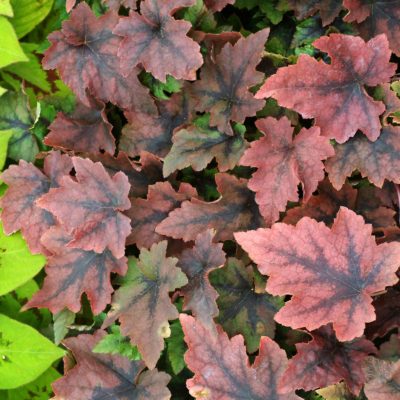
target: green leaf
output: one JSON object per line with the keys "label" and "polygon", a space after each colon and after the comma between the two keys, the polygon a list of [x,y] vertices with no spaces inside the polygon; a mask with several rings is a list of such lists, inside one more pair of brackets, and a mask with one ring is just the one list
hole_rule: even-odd
{"label": "green leaf", "polygon": [[54,340],[57,345],[64,339],[68,332],[70,325],[74,323],[75,319],[75,313],[74,313],[67,309],[65,309],[53,315],[54,327],[53,325],[54,333]]}
{"label": "green leaf", "polygon": [[13,15],[13,10],[9,0],[0,0],[0,15],[3,15],[8,17],[12,17]]}
{"label": "green leaf", "polygon": [[185,367],[184,355],[187,349],[184,340],[184,336],[182,328],[179,321],[175,321],[170,325],[171,331],[171,336],[166,340],[167,344],[167,355],[173,371],[176,375],[180,373]]}
{"label": "green leaf", "polygon": [[34,29],[38,24],[44,20],[49,13],[52,7],[54,0],[11,0],[11,4],[13,8],[14,12],[14,18],[11,20],[18,38],[21,38]]}
{"label": "green leaf", "polygon": [[30,326],[18,322],[4,315],[0,315],[0,389],[13,389],[31,382],[45,372],[51,365],[55,361],[64,355],[65,352],[56,346],[50,341]]}
{"label": "green leaf", "polygon": [[0,170],[2,170],[4,166],[6,160],[7,154],[8,144],[9,140],[13,134],[13,130],[1,130],[0,133]]}
{"label": "green leaf", "polygon": [[3,231],[2,225],[0,223],[0,295],[5,294],[27,282],[41,270],[45,264],[46,260],[44,256],[40,255],[32,255],[27,246],[20,233],[17,233],[10,236],[6,236]]}
{"label": "green leaf", "polygon": [[0,130],[11,130],[13,134],[9,141],[8,150],[8,156],[14,160],[23,159],[27,161],[33,161],[39,150],[37,140],[30,130],[35,125],[35,114],[30,109],[28,102],[28,98],[21,92],[8,92],[0,97]]}
{"label": "green leaf", "polygon": [[166,83],[164,83],[156,79],[149,73],[143,73],[142,78],[143,83],[147,86],[156,97],[163,100],[168,100],[170,94],[178,92],[181,88],[181,82],[169,75],[167,76]]}
{"label": "green leaf", "polygon": [[28,59],[24,53],[19,43],[15,32],[11,24],[6,17],[0,15],[0,35],[1,39],[0,44],[0,69],[8,65],[18,62],[24,61],[28,61]]}
{"label": "green leaf", "polygon": [[6,91],[8,90],[0,86],[0,98],[4,93],[8,92]]}

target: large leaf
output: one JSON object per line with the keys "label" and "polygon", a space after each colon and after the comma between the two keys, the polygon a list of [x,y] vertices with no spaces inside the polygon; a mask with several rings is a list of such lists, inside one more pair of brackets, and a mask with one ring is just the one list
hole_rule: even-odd
{"label": "large leaf", "polygon": [[192,80],[196,79],[196,70],[204,63],[200,51],[200,46],[186,35],[192,26],[188,21],[174,19],[172,15],[180,8],[193,5],[196,0],[146,0],[141,3],[140,14],[136,12],[131,12],[128,18],[122,18],[114,30],[116,34],[124,37],[118,54],[121,58],[122,68],[126,75],[140,63],[149,72],[156,78],[165,83],[167,75],[171,75],[178,79],[185,79]]}
{"label": "large leaf", "polygon": [[324,166],[322,160],[334,155],[334,151],[327,138],[320,136],[320,131],[318,127],[307,129],[303,128],[297,136],[292,140],[293,132],[289,119],[283,117],[279,120],[270,117],[265,119],[261,119],[256,122],[256,127],[266,135],[258,140],[251,143],[251,147],[245,153],[240,162],[241,164],[258,168],[249,181],[248,187],[256,193],[256,201],[260,207],[260,211],[269,226],[279,218],[279,212],[285,210],[287,201],[298,201],[298,183],[302,184],[305,203],[309,200],[312,194],[317,188],[318,184],[324,177]]}
{"label": "large leaf", "polygon": [[89,300],[94,314],[99,314],[110,303],[113,290],[110,280],[110,274],[114,272],[124,276],[127,270],[127,259],[123,257],[117,260],[107,248],[103,253],[97,253],[93,251],[87,251],[77,248],[67,247],[72,238],[61,227],[57,226],[48,230],[42,237],[42,243],[50,252],[46,269],[47,274],[42,289],[34,295],[32,299],[26,304],[25,308],[35,307],[48,308],[54,314],[66,308],[76,313],[81,309],[81,294],[86,293]]}
{"label": "large leaf", "polygon": [[117,355],[110,355],[94,353],[93,349],[96,345],[105,335],[105,331],[96,331],[94,335],[83,334],[73,338],[66,339],[63,343],[72,353],[77,364],[71,368],[70,363],[65,363],[66,375],[52,384],[56,395],[55,400],[66,399],[70,400],[95,399],[136,400],[170,400],[170,393],[166,386],[171,378],[166,373],[155,370],[142,372],[145,366],[142,361],[132,361],[125,357]]}
{"label": "large leaf", "polygon": [[6,17],[0,15],[0,33],[2,40],[0,46],[0,68],[7,66],[7,65],[23,61],[28,61],[27,57],[24,53],[18,41],[17,37],[13,28],[11,24]]}
{"label": "large leaf", "polygon": [[279,69],[277,73],[268,79],[257,94],[255,98],[271,97],[275,98],[281,106],[292,108],[306,118],[315,118],[316,125],[321,128],[322,135],[335,139],[340,143],[347,141],[359,129],[371,140],[375,141],[379,137],[381,127],[379,116],[385,109],[383,103],[374,101],[367,93],[363,85],[374,86],[388,82],[395,71],[396,65],[389,62],[391,54],[386,36],[381,34],[366,43],[359,37],[340,34],[333,34],[318,39],[313,43],[315,47],[328,54],[331,59],[330,65],[323,61],[318,61],[306,54],[299,57],[297,64]]}
{"label": "large leaf", "polygon": [[187,381],[187,386],[191,395],[196,398],[214,400],[239,400],[243,399],[264,400],[268,399],[285,400],[301,399],[293,393],[286,394],[278,390],[277,384],[287,366],[287,358],[285,353],[277,344],[267,337],[261,338],[260,351],[252,366],[250,366],[242,336],[239,335],[229,339],[226,333],[218,327],[215,335],[192,317],[181,313],[180,320],[184,330],[185,340],[189,348],[185,356],[185,360],[188,366],[195,374],[194,378]]}
{"label": "large leaf", "polygon": [[0,373],[1,377],[0,384],[0,389],[12,389],[30,382],[38,377],[49,368],[53,362],[63,356],[64,352],[35,330],[29,326],[16,321],[4,315],[0,314],[0,354],[2,355],[0,363]]}
{"label": "large leaf", "polygon": [[292,295],[291,300],[274,316],[277,322],[295,328],[307,327],[310,331],[332,322],[339,341],[351,340],[362,335],[366,324],[376,318],[371,296],[396,283],[398,279],[396,273],[400,263],[400,243],[385,243],[378,246],[371,234],[371,226],[365,224],[363,218],[342,206],[331,229],[321,222],[319,223],[307,217],[301,219],[295,227],[281,223],[274,224],[272,228],[234,234],[235,238],[257,264],[260,272],[269,275],[267,291],[275,295]]}
{"label": "large leaf", "polygon": [[126,175],[122,172],[118,172],[111,178],[100,162],[94,163],[90,160],[73,156],[72,160],[76,173],[76,180],[68,176],[64,177],[59,188],[52,189],[35,203],[40,207],[50,212],[63,224],[67,231],[72,233],[73,239],[68,243],[68,247],[80,248],[88,251],[92,250],[101,254],[107,247],[117,259],[124,256],[125,248],[125,240],[131,231],[130,224],[130,219],[120,212],[130,208],[130,202],[128,196],[130,186]]}
{"label": "large leaf", "polygon": [[163,235],[187,241],[195,239],[197,235],[209,228],[215,229],[217,231],[215,240],[219,241],[228,240],[233,238],[233,233],[241,230],[252,229],[265,225],[255,202],[253,193],[248,190],[246,185],[246,181],[225,173],[221,173],[216,175],[217,190],[222,194],[219,199],[213,202],[205,202],[195,198],[189,201],[182,202],[181,207],[171,212],[168,217],[157,226],[156,232]]}
{"label": "large leaf", "polygon": [[121,322],[121,334],[131,337],[132,344],[136,344],[147,366],[151,369],[155,367],[164,346],[164,338],[170,336],[170,330],[168,321],[178,318],[178,312],[169,297],[169,293],[187,283],[187,278],[176,265],[178,259],[166,257],[167,241],[152,245],[151,250],[141,249],[139,262],[132,257],[129,261],[129,269],[127,274],[123,279],[122,284],[113,297],[112,308],[104,324],[108,326],[117,319]]}

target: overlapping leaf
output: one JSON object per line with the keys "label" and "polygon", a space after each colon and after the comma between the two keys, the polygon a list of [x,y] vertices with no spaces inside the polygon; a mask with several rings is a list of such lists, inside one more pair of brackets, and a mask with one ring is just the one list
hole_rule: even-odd
{"label": "overlapping leaf", "polygon": [[130,187],[127,176],[122,172],[118,172],[111,178],[101,163],[94,163],[90,160],[73,156],[72,160],[76,173],[76,179],[69,177],[64,177],[59,188],[52,189],[35,203],[40,207],[52,213],[68,232],[72,234],[73,239],[68,243],[68,247],[80,248],[88,251],[92,250],[101,254],[107,247],[117,259],[124,256],[125,248],[125,240],[131,231],[129,218],[119,211],[130,209],[130,202],[128,198]]}
{"label": "overlapping leaf", "polygon": [[342,0],[289,0],[289,6],[295,10],[295,16],[300,20],[306,19],[305,18],[319,12],[322,22],[324,26],[331,24],[334,20],[339,14],[342,8]]}
{"label": "overlapping leaf", "polygon": [[[234,234],[235,238],[257,264],[260,271],[269,276],[267,291],[275,295],[292,295],[291,300],[274,316],[277,322],[295,328],[305,327],[311,331],[328,323],[332,323],[338,339],[342,341],[351,340],[362,335],[367,322],[373,321],[376,317],[371,296],[398,282],[396,272],[400,263],[400,243],[385,243],[378,246],[371,234],[371,226],[365,224],[363,218],[342,206],[331,229],[307,217],[301,219],[295,227],[280,223],[274,224],[272,228]],[[310,284],[315,289],[310,291]]]}
{"label": "overlapping leaf", "polygon": [[312,194],[316,190],[319,181],[324,178],[324,167],[322,160],[334,155],[334,151],[327,138],[320,136],[320,130],[316,127],[308,129],[303,128],[296,137],[292,139],[293,131],[289,119],[283,117],[279,120],[270,117],[265,119],[261,119],[256,122],[256,127],[266,135],[259,140],[251,143],[251,147],[245,153],[240,162],[241,164],[258,168],[249,181],[248,187],[256,193],[256,201],[260,207],[260,211],[269,226],[279,218],[279,212],[285,210],[288,201],[298,201],[297,185],[301,182],[303,189],[305,202],[309,200]]}
{"label": "overlapping leaf", "polygon": [[196,398],[214,400],[237,400],[247,398],[258,400],[272,399],[281,400],[291,400],[300,399],[294,392],[284,393],[278,390],[278,382],[283,374],[287,364],[286,354],[277,344],[267,337],[261,338],[260,351],[253,364],[250,366],[242,336],[238,335],[230,339],[224,331],[217,326],[217,333],[213,334],[200,323],[190,316],[181,314],[180,319],[185,335],[185,340],[189,349],[185,355],[185,360],[188,366],[195,374],[194,378],[187,381],[187,386],[191,395]]}
{"label": "overlapping leaf", "polygon": [[76,337],[65,339],[64,344],[72,353],[77,364],[72,367],[69,363],[65,363],[66,375],[52,384],[56,396],[54,400],[69,399],[67,400],[100,399],[111,398],[117,400],[135,399],[140,400],[167,400],[171,397],[167,385],[171,377],[165,373],[156,370],[143,372],[145,365],[140,361],[131,361],[127,358],[117,355],[109,355],[94,353],[93,348],[105,335],[105,331],[96,331],[94,335],[83,334]]}
{"label": "overlapping leaf", "polygon": [[207,7],[208,8],[213,11],[221,11],[225,6],[229,4],[233,4],[235,0],[204,0],[204,2]]}
{"label": "overlapping leaf", "polygon": [[264,221],[259,213],[257,205],[254,200],[254,194],[247,189],[246,181],[225,173],[221,173],[216,175],[217,190],[222,194],[219,199],[213,202],[205,202],[194,198],[192,200],[183,202],[181,207],[171,212],[168,217],[157,226],[156,232],[163,235],[186,241],[194,240],[198,234],[209,228],[216,229],[216,241],[228,240],[233,238],[233,233],[241,230],[254,229],[264,225]]}
{"label": "overlapping leaf", "polygon": [[165,83],[167,75],[171,75],[178,79],[185,79],[192,80],[196,79],[196,71],[203,63],[199,45],[186,35],[192,26],[189,22],[182,20],[177,20],[171,16],[180,8],[193,5],[196,0],[144,0],[141,4],[140,10],[141,14],[132,11],[128,18],[122,18],[113,32],[123,37],[122,43],[118,53],[121,59],[121,65],[125,74],[128,75],[139,63],[157,79]]}
{"label": "overlapping leaf", "polygon": [[147,366],[151,369],[155,367],[164,346],[164,338],[170,335],[169,321],[178,317],[178,311],[170,301],[169,293],[187,284],[187,278],[180,269],[176,267],[177,259],[166,257],[167,241],[152,245],[151,250],[141,249],[140,260],[130,259],[128,274],[124,277],[122,285],[113,296],[112,309],[104,323],[105,327],[118,319],[121,324],[121,333],[131,338],[132,344],[136,344]]}
{"label": "overlapping leaf", "polygon": [[373,100],[367,93],[364,86],[374,86],[388,82],[395,71],[396,65],[389,62],[391,54],[386,36],[382,35],[375,37],[366,43],[359,37],[340,34],[333,34],[315,40],[313,45],[330,56],[331,60],[330,64],[323,61],[318,61],[306,54],[299,57],[297,64],[279,69],[277,73],[268,79],[257,94],[255,98],[271,97],[275,98],[281,106],[292,108],[306,118],[315,118],[316,125],[320,127],[323,135],[342,143],[354,136],[357,130],[361,130],[372,142],[379,137],[381,127],[379,116],[385,109],[384,104]]}

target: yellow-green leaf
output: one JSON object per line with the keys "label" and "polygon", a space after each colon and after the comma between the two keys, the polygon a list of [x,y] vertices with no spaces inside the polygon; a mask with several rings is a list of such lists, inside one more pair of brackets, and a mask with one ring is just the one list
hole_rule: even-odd
{"label": "yellow-green leaf", "polygon": [[15,32],[12,25],[6,17],[0,15],[0,35],[1,39],[0,44],[0,68],[2,68],[13,63],[24,61],[28,61],[28,59],[24,53],[19,43]]}
{"label": "yellow-green leaf", "polygon": [[9,0],[0,0],[0,15],[11,17],[13,16],[13,10]]}
{"label": "yellow-green leaf", "polygon": [[0,130],[0,170],[2,170],[4,166],[6,160],[7,154],[8,144],[9,140],[13,134],[13,130]]}

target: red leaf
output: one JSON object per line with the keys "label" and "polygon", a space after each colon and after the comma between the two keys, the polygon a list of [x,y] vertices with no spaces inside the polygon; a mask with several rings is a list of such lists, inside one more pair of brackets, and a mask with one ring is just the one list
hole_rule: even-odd
{"label": "red leaf", "polygon": [[108,326],[118,319],[121,324],[121,333],[125,336],[130,336],[132,344],[136,344],[148,368],[153,369],[157,362],[164,347],[164,339],[171,334],[168,321],[178,318],[178,311],[172,303],[168,293],[188,283],[186,277],[176,265],[178,259],[166,257],[167,241],[152,245],[151,250],[141,249],[140,260],[136,263],[135,259],[131,258],[128,273],[124,278],[121,286],[116,292],[113,297],[112,309],[104,322],[104,326]]}
{"label": "red leaf", "polygon": [[73,354],[77,364],[68,370],[65,376],[54,382],[52,386],[56,395],[55,399],[81,400],[86,399],[102,399],[125,400],[129,399],[142,400],[170,400],[170,393],[167,387],[170,377],[166,373],[155,370],[142,372],[146,365],[141,361],[131,361],[127,358],[117,355],[110,355],[94,353],[93,348],[105,335],[105,331],[96,331],[94,335],[82,334],[76,337],[66,339],[63,343]]}
{"label": "red leaf", "polygon": [[240,161],[241,165],[250,166],[258,168],[249,181],[248,187],[257,193],[255,197],[268,226],[279,219],[279,212],[285,210],[288,201],[298,201],[298,195],[297,185],[301,182],[304,192],[304,201],[307,202],[318,186],[318,182],[324,178],[324,167],[322,160],[334,155],[334,151],[327,138],[321,137],[319,128],[315,127],[308,129],[303,128],[293,140],[293,129],[289,120],[285,116],[278,120],[271,117],[256,121],[256,127],[266,135],[258,140],[253,142]]}
{"label": "red leaf", "polygon": [[365,136],[358,134],[347,142],[341,145],[335,147],[335,156],[329,159],[326,164],[326,169],[329,175],[329,178],[335,188],[339,190],[345,182],[347,176],[350,176],[354,170],[358,170],[363,176],[368,178],[375,186],[382,187],[385,179],[396,183],[400,183],[400,127],[386,126],[382,130],[378,139],[374,142],[369,141]]}
{"label": "red leaf", "polygon": [[121,38],[111,33],[119,19],[117,14],[109,12],[97,18],[86,3],[82,1],[72,12],[69,20],[65,21],[62,26],[62,30],[51,33],[48,38],[52,44],[45,54],[43,61],[44,69],[53,69],[58,68],[64,82],[71,87],[81,102],[90,107],[90,102],[86,94],[87,89],[98,99],[104,102],[110,101],[125,109],[134,109],[149,110],[154,109],[154,104],[146,88],[139,83],[137,76],[139,70],[132,68],[128,77],[121,76],[120,64],[117,53]]}
{"label": "red leaf", "polygon": [[127,76],[135,66],[140,64],[157,79],[166,82],[166,76],[171,75],[178,79],[185,79],[192,80],[196,79],[196,71],[204,63],[200,51],[200,46],[186,35],[191,28],[191,24],[187,21],[174,19],[172,16],[179,8],[188,7],[194,4],[196,0],[143,0],[140,8],[141,14],[132,11],[128,17],[122,18],[114,30],[114,33],[124,38],[118,53],[121,58],[121,65],[124,72]]}
{"label": "red leaf", "polygon": [[90,108],[81,103],[78,104],[73,114],[69,117],[63,113],[58,113],[56,118],[49,127],[50,132],[44,140],[44,143],[49,146],[60,148],[64,150],[72,150],[76,152],[91,152],[96,153],[100,150],[104,150],[111,154],[115,153],[115,140],[112,134],[112,126],[108,121],[106,116],[104,103],[100,102],[95,102],[93,98],[92,105]]}
{"label": "red leaf", "polygon": [[340,34],[332,34],[328,37],[324,36],[314,41],[313,45],[331,57],[331,64],[316,60],[308,55],[301,55],[296,65],[280,68],[276,74],[268,79],[257,94],[255,98],[274,97],[281,106],[291,108],[299,113],[305,118],[315,118],[316,125],[320,126],[323,135],[335,139],[340,143],[344,143],[355,134],[358,129],[362,130],[369,139],[375,141],[379,136],[381,127],[379,116],[385,109],[383,104],[372,99],[364,89],[364,85],[373,86],[388,82],[395,71],[396,65],[388,62],[391,55],[385,35],[379,35],[366,43],[359,37]]}
{"label": "red leaf", "polygon": [[191,316],[181,314],[180,319],[185,335],[185,340],[189,349],[185,355],[186,364],[195,374],[194,378],[187,380],[187,386],[191,395],[197,399],[222,400],[239,400],[247,398],[257,400],[273,399],[280,400],[291,400],[300,399],[294,392],[285,394],[277,389],[277,383],[286,368],[287,360],[285,352],[273,341],[267,337],[261,337],[260,351],[251,367],[246,352],[243,337],[239,335],[229,339],[226,333],[221,328],[217,326],[217,334],[213,334]]}
{"label": "red leaf", "polygon": [[215,176],[218,191],[221,193],[221,197],[217,200],[213,202],[205,202],[195,198],[190,201],[186,201],[182,203],[181,207],[171,212],[168,217],[157,226],[156,232],[163,235],[186,241],[194,240],[196,236],[205,230],[211,228],[216,230],[216,234],[215,241],[221,241],[228,240],[233,238],[233,233],[242,230],[256,228],[264,225],[263,220],[254,201],[254,195],[247,188],[246,181],[225,173],[220,173]]}
{"label": "red leaf", "polygon": [[330,25],[339,14],[342,8],[342,0],[289,0],[288,2],[291,9],[295,9],[295,14],[297,19],[302,20],[314,14],[319,11],[321,18],[323,26]]}
{"label": "red leaf", "polygon": [[400,263],[400,243],[385,243],[377,246],[371,232],[371,226],[365,224],[363,218],[342,206],[331,229],[307,217],[303,218],[295,227],[281,223],[274,224],[271,229],[260,229],[255,231],[236,233],[235,238],[257,264],[261,273],[269,275],[266,291],[274,295],[292,295],[291,300],[274,316],[277,322],[295,329],[305,327],[310,331],[332,322],[339,341],[351,340],[362,335],[366,324],[376,319],[371,296],[396,283],[398,279],[396,273]]}
{"label": "red leaf", "polygon": [[296,344],[297,354],[289,360],[288,367],[280,382],[280,388],[289,392],[300,388],[307,391],[318,388],[322,388],[344,380],[349,388],[353,393],[358,395],[365,381],[364,374],[362,370],[362,363],[369,354],[373,354],[377,351],[373,343],[365,339],[357,339],[351,342],[339,343],[330,325],[321,328],[310,335],[314,338],[311,342]]}
{"label": "red leaf", "polygon": [[98,314],[110,303],[113,290],[110,280],[110,274],[114,272],[124,276],[127,270],[127,258],[116,259],[108,249],[100,253],[67,247],[72,238],[60,227],[51,227],[42,237],[42,244],[51,252],[46,269],[47,276],[42,287],[24,307],[49,308],[53,314],[67,308],[76,313],[81,309],[81,293],[86,293],[90,302],[93,313]]}
{"label": "red leaf", "polygon": [[52,213],[63,225],[68,232],[72,233],[73,239],[66,246],[101,253],[108,247],[116,258],[124,257],[125,247],[125,240],[131,231],[130,224],[130,219],[120,212],[130,208],[130,202],[128,196],[130,186],[126,175],[122,172],[118,172],[111,178],[101,163],[94,163],[90,160],[77,157],[72,157],[73,163],[76,173],[76,180],[70,177],[66,177],[62,180],[60,188],[52,189],[36,202],[38,206]]}
{"label": "red leaf", "polygon": [[45,231],[55,224],[53,216],[48,212],[36,206],[36,200],[46,193],[52,188],[58,187],[64,175],[68,175],[72,168],[72,163],[70,159],[67,155],[62,155],[58,152],[51,152],[46,158],[44,162],[44,174],[32,164],[21,160],[18,165],[12,165],[6,171],[2,173],[1,178],[8,186],[7,191],[0,201],[0,206],[2,209],[1,218],[3,225],[4,232],[9,235],[19,230],[21,230],[23,236],[27,242],[31,252],[47,254],[46,250],[39,241]]}
{"label": "red leaf", "polygon": [[191,310],[193,314],[202,324],[210,329],[214,328],[213,318],[218,315],[218,308],[216,302],[218,294],[209,281],[209,273],[214,270],[223,266],[225,262],[225,254],[222,249],[222,244],[214,244],[212,241],[215,234],[212,230],[208,230],[198,235],[195,241],[195,246],[191,249],[184,250],[180,256],[178,265],[187,276],[189,281],[187,285],[180,289],[180,293],[184,296],[185,300],[184,305],[184,310]]}
{"label": "red leaf", "polygon": [[102,3],[106,4],[109,8],[110,9],[116,11],[114,12],[118,12],[121,6],[135,10],[137,9],[137,0],[102,0]]}
{"label": "red leaf", "polygon": [[156,226],[166,218],[171,211],[179,207],[183,201],[197,196],[196,190],[188,184],[182,183],[177,193],[169,182],[158,182],[149,187],[147,199],[131,199],[131,208],[125,213],[131,220],[132,231],[127,240],[127,244],[135,244],[140,248],[144,247],[149,248],[154,244],[166,238],[155,231]]}
{"label": "red leaf", "polygon": [[214,12],[216,12],[220,11],[226,6],[229,4],[234,4],[235,0],[204,0],[204,2],[208,9],[209,9]]}
{"label": "red leaf", "polygon": [[219,131],[232,134],[232,129],[230,125],[230,120],[243,123],[246,117],[254,116],[258,110],[263,109],[264,101],[255,99],[253,95],[249,92],[249,88],[262,82],[263,73],[256,71],[256,67],[261,60],[262,53],[269,33],[269,29],[264,29],[256,33],[240,39],[234,45],[226,43],[220,53],[216,55],[214,60],[209,56],[200,74],[201,79],[193,84],[190,90],[190,94],[197,110],[210,112],[210,125],[217,127]]}

